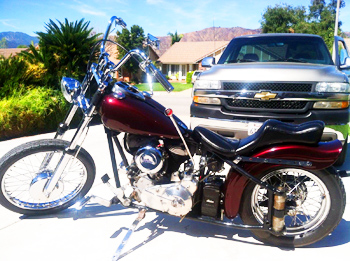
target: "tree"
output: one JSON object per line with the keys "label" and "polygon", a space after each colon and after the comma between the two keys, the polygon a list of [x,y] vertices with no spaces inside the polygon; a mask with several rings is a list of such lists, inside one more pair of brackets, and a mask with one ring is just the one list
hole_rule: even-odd
{"label": "tree", "polygon": [[21,44],[22,45],[19,45],[15,48],[27,48],[29,46],[25,45]]}
{"label": "tree", "polygon": [[183,34],[178,35],[177,31],[176,30],[174,34],[173,34],[169,32],[168,35],[171,36],[172,44],[172,45],[176,42],[178,42],[182,39],[183,35]]}
{"label": "tree", "polygon": [[91,35],[92,28],[89,29],[89,22],[84,22],[84,18],[79,21],[69,22],[66,18],[64,23],[58,21],[58,25],[50,19],[49,23],[45,24],[46,32],[38,32],[40,51],[36,52],[35,48],[32,45],[31,50],[33,54],[33,59],[38,58],[40,62],[43,62],[46,69],[47,69],[48,75],[51,75],[48,83],[51,84],[58,85],[59,81],[62,76],[68,76],[77,78],[85,74],[87,62],[91,52],[92,46],[96,43],[98,35]]}
{"label": "tree", "polygon": [[8,44],[6,39],[4,36],[0,41],[0,48],[8,48]]}
{"label": "tree", "polygon": [[[121,59],[127,52],[128,51],[134,49],[139,49],[143,50],[143,43],[145,39],[144,32],[143,28],[137,25],[133,25],[130,29],[130,31],[127,29],[122,29],[122,32],[117,31],[117,35],[116,42],[125,48],[126,49],[124,49],[119,46],[118,47],[118,57],[116,58]],[[136,73],[139,67],[137,62],[133,60],[129,60],[125,65],[125,69],[131,74],[132,74]]]}
{"label": "tree", "polygon": [[311,18],[316,19],[320,19],[322,11],[323,11],[326,5],[325,0],[312,0],[309,9]]}
{"label": "tree", "polygon": [[293,33],[301,30],[299,29],[303,27],[303,30],[308,30],[304,27],[308,27],[305,23],[307,17],[305,7],[293,7],[289,5],[284,4],[282,5],[277,5],[274,7],[269,6],[263,15],[263,20],[261,21],[262,29],[262,33]]}
{"label": "tree", "polygon": [[[261,23],[263,33],[308,33],[320,35],[325,41],[329,49],[331,49],[334,39],[334,31],[337,1],[333,0],[327,5],[325,0],[310,0],[309,13],[307,13],[306,8],[302,6],[297,7],[293,7],[289,5],[277,5],[274,7],[268,6],[264,14]],[[345,7],[345,2],[342,0],[339,8]],[[341,31],[340,27],[342,22],[339,22],[339,35]]]}
{"label": "tree", "polygon": [[42,48],[36,48],[32,42],[30,46],[29,44],[28,50],[24,51],[23,51],[17,55],[21,57],[22,57],[28,62],[31,64],[36,64],[34,65],[42,64],[44,67],[46,63],[47,65],[48,63],[48,62]]}

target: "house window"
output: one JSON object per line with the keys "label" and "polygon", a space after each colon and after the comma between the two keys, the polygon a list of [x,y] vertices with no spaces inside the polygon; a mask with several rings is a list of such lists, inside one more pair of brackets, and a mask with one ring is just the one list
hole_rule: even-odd
{"label": "house window", "polygon": [[181,67],[182,71],[181,69],[182,73],[182,76],[186,76],[187,72],[187,65],[182,65]]}
{"label": "house window", "polygon": [[179,72],[179,65],[171,65],[171,75],[174,75]]}
{"label": "house window", "polygon": [[169,74],[168,73],[168,65],[167,64],[163,64],[162,67],[162,73],[165,75]]}

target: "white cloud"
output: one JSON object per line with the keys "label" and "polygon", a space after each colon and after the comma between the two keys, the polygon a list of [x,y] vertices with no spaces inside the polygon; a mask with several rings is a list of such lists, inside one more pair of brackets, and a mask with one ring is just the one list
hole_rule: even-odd
{"label": "white cloud", "polygon": [[69,5],[69,7],[79,12],[84,14],[88,14],[96,16],[106,16],[106,14],[105,12],[96,10],[96,7],[91,6],[83,3],[83,2],[77,0],[73,1],[78,4],[76,5]]}
{"label": "white cloud", "polygon": [[11,27],[12,28],[19,29],[18,27],[13,25],[14,24],[9,23],[13,20],[9,19],[0,19],[0,23],[4,25],[5,26]]}

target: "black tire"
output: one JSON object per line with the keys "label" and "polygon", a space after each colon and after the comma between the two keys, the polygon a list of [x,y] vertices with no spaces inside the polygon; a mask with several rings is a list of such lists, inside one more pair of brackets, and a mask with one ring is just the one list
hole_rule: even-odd
{"label": "black tire", "polygon": [[[345,208],[346,200],[345,190],[341,179],[335,173],[333,169],[315,171],[286,168],[279,168],[265,172],[258,177],[267,181],[276,186],[285,184],[288,193],[293,185],[297,188],[290,193],[290,197],[286,203],[289,209],[288,213],[285,217],[287,231],[287,235],[281,236],[276,236],[268,232],[256,230],[252,232],[258,240],[268,244],[283,247],[300,247],[312,244],[322,239],[328,235],[334,230],[341,220]],[[250,182],[245,189],[241,203],[240,212],[240,216],[245,224],[257,225],[262,223],[261,218],[262,214],[267,212],[267,206],[265,201],[262,196],[266,193],[266,189],[262,189],[254,183]],[[321,200],[318,204],[314,204],[316,194]],[[254,207],[254,203],[258,203],[258,207]],[[318,211],[314,211],[315,207],[319,207]],[[311,202],[315,205],[311,207]],[[297,176],[295,173],[302,174]],[[278,177],[282,177],[280,181]],[[301,184],[296,186],[299,182]]]}
{"label": "black tire", "polygon": [[[50,174],[56,165],[55,163],[65,149],[69,146],[69,142],[55,139],[49,139],[36,141],[26,143],[15,148],[10,151],[0,159],[0,204],[12,211],[27,215],[43,215],[55,213],[65,209],[71,206],[78,200],[84,197],[91,187],[94,181],[95,175],[95,165],[93,160],[87,151],[81,148],[78,154],[74,160],[69,171],[64,172],[50,199],[43,199],[38,196],[33,196],[33,187],[37,186],[35,192],[41,193],[42,183],[48,180]],[[39,170],[44,158],[49,153],[53,153],[51,161],[44,169]],[[74,155],[76,151],[70,154]]]}

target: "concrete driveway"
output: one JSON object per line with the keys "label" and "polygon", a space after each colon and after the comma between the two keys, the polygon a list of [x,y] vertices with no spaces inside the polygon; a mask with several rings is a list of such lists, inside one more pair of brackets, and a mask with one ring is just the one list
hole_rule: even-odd
{"label": "concrete driveway", "polygon": [[[179,224],[179,218],[152,212],[148,212],[126,247],[121,260],[236,260],[243,258],[250,260],[260,260],[264,258],[271,260],[305,260],[309,258],[313,260],[326,260],[333,259],[348,260],[350,245],[350,208],[348,203],[342,220],[340,224],[330,236],[311,246],[297,249],[283,249],[265,245],[254,239],[249,231],[241,231],[193,221],[184,220]],[[114,253],[126,233],[128,228],[137,216],[137,212],[132,209],[126,209],[118,205],[108,208],[93,203],[88,205],[81,211],[70,209],[51,216],[30,218],[11,212],[0,206],[0,261],[34,260],[39,261],[54,260],[79,260],[90,261],[111,260]],[[106,173],[112,174],[104,128],[100,125],[91,127],[83,147],[91,154],[95,161],[97,168],[97,177],[90,193],[98,196],[107,198],[112,195],[106,186],[101,182],[100,177]],[[186,91],[179,93],[156,93],[154,97],[166,107],[172,107],[176,115],[180,117],[185,123],[189,124],[189,103],[191,102],[190,91]],[[53,133],[46,134],[0,142],[0,157],[12,148],[28,141],[53,137]],[[350,194],[350,178],[343,179],[348,194]],[[350,155],[347,155],[347,163],[342,169],[350,169]],[[69,139],[73,134],[71,130],[65,138]],[[350,202],[349,195],[346,202]]]}

